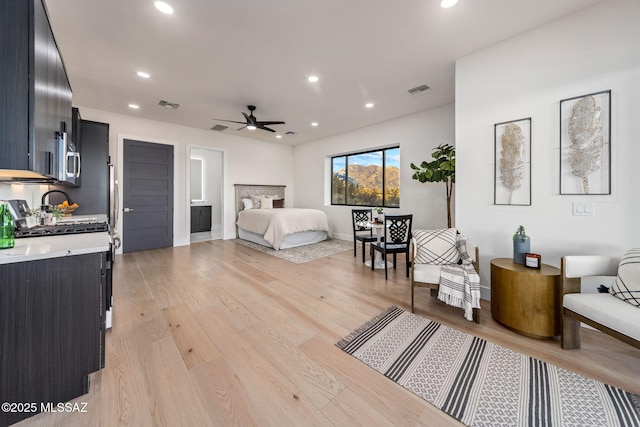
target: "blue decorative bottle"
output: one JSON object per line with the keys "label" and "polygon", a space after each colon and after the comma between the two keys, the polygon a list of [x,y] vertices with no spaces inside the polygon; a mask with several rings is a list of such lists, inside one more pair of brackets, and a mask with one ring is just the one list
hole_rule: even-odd
{"label": "blue decorative bottle", "polygon": [[524,254],[530,252],[530,238],[525,233],[524,226],[520,225],[513,237],[513,262],[519,264],[525,264]]}

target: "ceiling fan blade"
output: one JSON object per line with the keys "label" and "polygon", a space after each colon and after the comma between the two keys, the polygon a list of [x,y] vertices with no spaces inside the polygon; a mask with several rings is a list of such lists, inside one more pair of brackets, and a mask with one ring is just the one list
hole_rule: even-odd
{"label": "ceiling fan blade", "polygon": [[258,129],[260,129],[272,132],[276,132],[276,131],[272,129],[262,125],[257,126]]}
{"label": "ceiling fan blade", "polygon": [[212,119],[212,120],[217,121],[229,122],[234,123],[245,124],[245,122],[235,121],[226,120],[222,119],[214,119],[216,118]]}
{"label": "ceiling fan blade", "polygon": [[242,113],[246,120],[246,123],[251,123],[252,121],[252,120],[249,115],[248,115],[244,112],[242,112]]}
{"label": "ceiling fan blade", "polygon": [[270,125],[285,124],[285,122],[281,121],[258,121],[255,123],[257,126],[266,125]]}
{"label": "ceiling fan blade", "polygon": [[247,126],[246,124],[245,126],[241,126],[243,127],[237,129],[238,131],[246,128]]}

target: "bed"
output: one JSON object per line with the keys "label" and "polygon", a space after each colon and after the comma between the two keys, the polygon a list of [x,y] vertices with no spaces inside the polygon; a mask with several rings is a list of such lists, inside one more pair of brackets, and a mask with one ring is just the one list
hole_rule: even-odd
{"label": "bed", "polygon": [[316,243],[327,239],[330,235],[330,231],[327,216],[323,211],[315,209],[285,208],[285,186],[273,185],[253,185],[235,184],[236,199],[237,229],[239,238],[278,250]]}

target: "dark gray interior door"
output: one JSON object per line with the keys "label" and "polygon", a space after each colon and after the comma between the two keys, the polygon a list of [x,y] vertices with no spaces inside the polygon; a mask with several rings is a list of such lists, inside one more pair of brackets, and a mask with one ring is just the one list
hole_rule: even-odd
{"label": "dark gray interior door", "polygon": [[174,153],[173,146],[125,139],[124,143],[123,188],[123,252],[131,252],[173,246],[173,163]]}

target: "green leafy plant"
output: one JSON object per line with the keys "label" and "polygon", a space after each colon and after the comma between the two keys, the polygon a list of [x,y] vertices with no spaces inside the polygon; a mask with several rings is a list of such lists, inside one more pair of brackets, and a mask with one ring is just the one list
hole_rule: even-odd
{"label": "green leafy plant", "polygon": [[525,229],[524,226],[520,225],[517,230],[516,232],[513,236],[513,240],[516,241],[519,237],[523,243],[524,241],[525,243],[527,237],[525,233]]}
{"label": "green leafy plant", "polygon": [[446,187],[447,207],[447,222],[449,229],[451,226],[451,199],[455,182],[455,147],[447,144],[442,144],[432,150],[431,156],[434,160],[429,162],[423,161],[418,167],[413,163],[409,166],[416,171],[411,178],[423,183],[428,182],[444,182]]}
{"label": "green leafy plant", "polygon": [[378,214],[382,214],[384,211],[385,210],[381,207],[376,207],[372,209]]}

